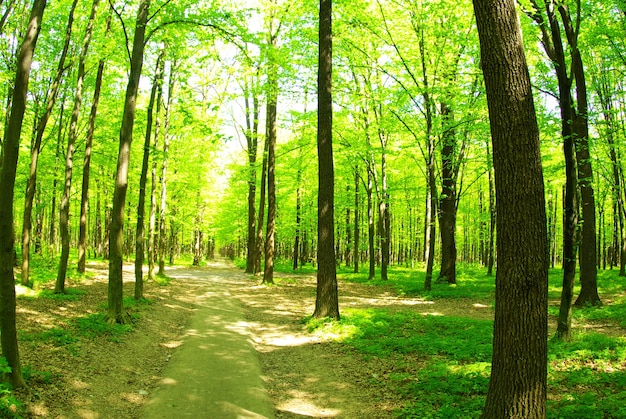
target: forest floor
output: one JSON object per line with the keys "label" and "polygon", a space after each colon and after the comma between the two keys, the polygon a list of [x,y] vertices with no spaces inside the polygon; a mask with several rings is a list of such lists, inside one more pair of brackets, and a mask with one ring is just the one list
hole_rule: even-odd
{"label": "forest floor", "polygon": [[[21,357],[30,391],[17,393],[27,417],[64,418],[137,418],[157,387],[172,355],[182,343],[189,323],[196,308],[192,289],[189,285],[188,268],[172,268],[168,272],[172,280],[165,286],[148,280],[145,285],[146,303],[131,305],[133,299],[127,298],[128,310],[135,320],[131,328],[120,327],[108,328],[102,322],[106,306],[107,284],[107,267],[103,262],[88,265],[88,274],[77,281],[69,280],[67,296],[57,296],[46,290],[53,288],[53,282],[42,286],[44,297],[21,296],[18,301],[18,323]],[[261,286],[259,278],[244,274],[232,265],[225,268],[224,261],[218,261],[203,270],[208,273],[218,268],[228,284],[229,292],[240,301],[262,369],[262,378],[275,408],[277,418],[328,417],[355,418],[387,418],[402,405],[401,397],[391,391],[385,391],[376,383],[393,369],[392,361],[364,356],[324,336],[307,331],[303,320],[313,312],[315,299],[315,275],[276,273],[276,286]],[[388,310],[405,310],[409,307],[423,313],[456,314],[486,319],[494,315],[486,302],[460,300],[434,302],[398,296],[389,288],[340,281],[340,306],[353,308],[382,307]],[[134,282],[132,267],[127,265],[124,274],[125,295],[132,295]]]}

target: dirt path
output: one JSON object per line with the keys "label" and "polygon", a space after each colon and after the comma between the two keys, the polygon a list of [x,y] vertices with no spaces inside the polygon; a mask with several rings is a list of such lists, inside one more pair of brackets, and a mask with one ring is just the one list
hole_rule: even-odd
{"label": "dirt path", "polygon": [[[394,368],[394,359],[370,359],[351,351],[344,346],[307,332],[301,320],[313,312],[315,297],[315,276],[296,274],[276,274],[278,286],[259,286],[260,280],[223,261],[217,261],[204,268],[168,268],[167,272],[173,279],[168,286],[160,286],[148,280],[145,285],[145,295],[152,303],[128,309],[136,316],[136,322],[129,334],[100,333],[90,336],[77,330],[76,321],[103,312],[106,306],[107,270],[103,262],[88,266],[90,277],[67,284],[72,293],[68,298],[23,298],[18,301],[18,328],[20,332],[22,363],[28,367],[30,392],[20,396],[29,418],[90,419],[134,419],[186,417],[195,418],[263,417],[290,418],[390,418],[403,403],[399,395],[382,390],[380,383]],[[469,313],[474,317],[492,317],[492,310],[473,301],[433,302],[401,297],[380,287],[340,282],[340,307],[375,307],[391,310],[406,309],[440,314]],[[126,264],[124,272],[125,295],[132,295],[134,277],[131,264]]]}
{"label": "dirt path", "polygon": [[178,349],[174,352],[157,389],[150,398],[141,416],[145,419],[184,417],[195,418],[274,418],[274,411],[261,378],[261,369],[250,339],[251,334],[240,304],[231,294],[229,290],[237,281],[238,274],[221,263],[215,263],[208,269],[188,269],[171,271],[170,275],[176,280],[185,283],[185,297],[193,306],[194,314]]}

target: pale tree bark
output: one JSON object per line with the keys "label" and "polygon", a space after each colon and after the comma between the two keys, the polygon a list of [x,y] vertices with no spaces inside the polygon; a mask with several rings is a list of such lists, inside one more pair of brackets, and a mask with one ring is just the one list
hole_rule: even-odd
{"label": "pale tree bark", "polygon": [[137,208],[137,219],[135,243],[135,277],[134,298],[140,301],[143,297],[143,266],[145,250],[145,224],[144,220],[145,214],[145,204],[148,168],[150,163],[150,149],[152,137],[152,132],[154,108],[163,73],[163,59],[164,51],[162,48],[157,58],[154,78],[147,110],[146,129],[144,143],[142,164],[139,185],[139,194]]}
{"label": "pale tree bark", "polygon": [[334,246],[334,171],[332,139],[332,0],[320,0],[319,19],[319,57],[318,80],[318,189],[318,264],[316,302],[313,316],[318,318],[329,317],[335,319],[340,319],[338,300],[338,295]]}
{"label": "pale tree bark", "polygon": [[72,177],[73,167],[73,159],[76,141],[78,134],[78,121],[82,104],[83,87],[85,74],[85,63],[92,35],[94,21],[97,8],[97,0],[93,5],[85,35],[85,39],[79,59],[76,90],[73,110],[71,115],[66,154],[66,160],[64,192],[61,202],[60,212],[59,216],[62,245],[61,254],[55,287],[55,293],[64,293],[70,246],[69,221]]}
{"label": "pale tree bark", "polygon": [[136,102],[138,87],[142,69],[145,43],[144,43],[150,0],[142,0],[139,6],[135,28],[135,32],[130,63],[131,67],[126,92],[120,133],[118,158],[109,237],[110,245],[110,252],[108,284],[108,299],[107,322],[112,323],[126,323],[130,320],[124,310],[123,301],[123,287],[122,268],[124,252],[124,236],[123,232],[125,203],[128,184],[128,174],[130,159],[130,150],[136,110]]}
{"label": "pale tree bark", "polygon": [[37,187],[37,170],[39,157],[44,133],[58,95],[62,77],[67,69],[65,63],[69,48],[73,21],[77,1],[74,1],[71,6],[64,40],[64,45],[58,63],[56,72],[46,98],[46,107],[43,114],[37,123],[35,137],[31,149],[31,155],[30,170],[26,188],[22,230],[22,262],[21,281],[22,285],[29,287],[33,285],[30,280],[30,248],[32,224],[32,217],[33,203]]}
{"label": "pale tree bark", "polygon": [[490,119],[494,161],[496,199],[498,207],[497,220],[497,243],[496,302],[491,376],[482,418],[516,418],[537,419],[546,417],[547,377],[547,294],[548,260],[546,213],[539,137],[529,75],[524,53],[522,37],[514,0],[473,0],[481,48],[481,63],[484,76]]}
{"label": "pale tree bark", "polygon": [[19,150],[19,144],[26,104],[30,71],[37,40],[40,32],[42,18],[46,5],[46,0],[35,0],[32,9],[23,41],[20,48],[14,85],[11,110],[2,147],[2,165],[0,169],[0,193],[2,197],[0,201],[0,331],[0,341],[2,349],[2,353],[11,369],[6,378],[14,388],[25,387],[20,361],[16,324],[16,306],[15,279],[13,270],[15,237],[13,226],[14,216],[13,210],[14,190]]}
{"label": "pale tree bark", "polygon": [[245,136],[247,145],[248,167],[249,172],[248,185],[248,207],[247,240],[246,273],[255,273],[255,253],[257,248],[256,239],[256,216],[255,212],[256,198],[256,182],[258,142],[259,109],[258,88],[257,75],[252,77],[253,82],[249,83],[247,77],[245,80],[244,90],[245,112],[246,121]]}
{"label": "pale tree bark", "polygon": [[[176,85],[176,71],[177,61],[173,60],[170,64],[170,69],[168,81],[168,92],[167,102],[165,108],[163,141],[163,160],[161,174],[161,190],[160,203],[159,226],[159,251],[158,249],[159,264],[158,275],[165,275],[165,259],[167,239],[165,224],[167,206],[167,171],[169,155],[169,137],[170,117],[173,104],[174,92]],[[171,261],[173,252],[170,256]]]}

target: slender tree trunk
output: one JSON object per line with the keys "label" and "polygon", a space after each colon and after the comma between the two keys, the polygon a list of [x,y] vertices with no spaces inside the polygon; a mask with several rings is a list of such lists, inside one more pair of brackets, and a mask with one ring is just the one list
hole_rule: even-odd
{"label": "slender tree trunk", "polygon": [[57,244],[56,214],[58,181],[59,163],[61,152],[61,146],[63,139],[63,133],[64,127],[63,128],[64,105],[64,99],[60,105],[59,120],[59,124],[57,138],[55,155],[54,172],[52,191],[52,196],[50,208],[49,237],[49,244],[52,249],[52,253],[55,253]]}
{"label": "slender tree trunk", "polygon": [[[247,242],[246,273],[255,273],[255,259],[257,247],[256,222],[255,206],[256,204],[256,174],[257,170],[256,163],[257,159],[258,143],[259,105],[258,96],[256,92],[256,83],[253,83],[252,89],[246,83],[245,90],[246,130],[245,136],[247,143],[247,149],[249,169],[248,190],[248,224]],[[252,107],[250,107],[250,94],[252,94]]]}
{"label": "slender tree trunk", "polygon": [[128,323],[128,315],[124,312],[123,299],[123,283],[122,274],[124,234],[123,235],[124,213],[128,183],[128,172],[130,160],[130,149],[132,141],[132,133],[134,124],[138,86],[142,68],[145,43],[144,42],[150,0],[142,0],[139,6],[135,30],[131,60],[131,68],[126,93],[122,122],[120,130],[120,140],[112,213],[110,232],[110,252],[108,298],[108,308],[107,315],[109,323]]}
{"label": "slender tree trunk", "polygon": [[372,280],[375,279],[375,267],[376,263],[375,254],[375,235],[374,220],[373,197],[373,178],[371,170],[369,168],[370,164],[368,161],[368,181],[366,191],[367,195],[368,213],[368,247],[369,267],[368,280]]}
{"label": "slender tree trunk", "polygon": [[[78,253],[78,272],[85,273],[87,238],[87,218],[89,194],[89,188],[91,157],[92,147],[95,128],[95,121],[97,114],[105,64],[104,59],[100,59],[98,66],[91,109],[89,118],[87,136],[85,142],[85,151],[83,163],[83,168],[81,202],[79,224]],[[89,40],[91,37],[92,28],[99,2],[99,0],[94,0],[90,20],[89,27],[87,31]],[[110,14],[107,20],[107,28],[105,33],[108,34],[110,27]],[[88,46],[88,40],[85,45]],[[85,53],[87,52],[87,48],[85,48]]]}
{"label": "slender tree trunk", "polygon": [[[268,143],[267,178],[267,201],[268,206],[265,248],[265,259],[263,283],[273,283],[274,260],[276,248],[275,241],[276,209],[275,169],[277,129],[276,125],[277,119],[278,81],[277,76],[277,68],[271,57],[268,72],[268,90],[266,127]],[[271,50],[277,49],[277,39],[275,34],[271,34],[269,42]]]}
{"label": "slender tree trunk", "polygon": [[425,252],[426,270],[424,288],[427,291],[431,290],[433,271],[436,234],[436,215],[437,211],[436,206],[436,185],[434,169],[434,140],[431,134],[428,137],[428,162],[427,166],[428,182],[428,194],[426,212],[426,226],[427,232],[425,240]]}
{"label": "slender tree trunk", "polygon": [[319,21],[319,58],[318,81],[318,162],[318,265],[316,303],[313,317],[319,318],[328,317],[336,319],[340,318],[338,302],[338,297],[335,254],[334,249],[334,172],[332,140],[332,0],[320,0]]}
{"label": "slender tree trunk", "polygon": [[30,16],[28,26],[19,53],[13,91],[11,111],[2,146],[2,164],[0,170],[0,193],[3,197],[0,201],[0,331],[0,341],[3,355],[12,371],[6,377],[14,388],[25,387],[26,385],[22,374],[17,337],[15,279],[13,270],[15,237],[13,226],[14,216],[13,210],[14,190],[19,150],[19,144],[26,104],[30,72],[34,51],[41,27],[41,23],[46,4],[46,0],[35,0]]}
{"label": "slender tree trunk", "polygon": [[353,256],[354,266],[353,273],[359,273],[360,253],[360,210],[359,180],[358,168],[355,168],[355,175],[354,184],[355,188],[354,209],[354,225],[353,232],[354,236],[353,245]]}
{"label": "slender tree trunk", "polygon": [[[165,261],[167,240],[167,236],[165,226],[165,221],[167,201],[167,170],[169,155],[169,131],[171,110],[173,102],[174,92],[176,84],[176,74],[175,70],[177,63],[174,61],[170,63],[170,71],[168,83],[168,92],[167,104],[165,108],[163,142],[163,160],[161,174],[161,190],[160,203],[159,226],[159,266],[158,275],[165,275]],[[170,263],[173,263],[173,251],[170,255]],[[171,222],[170,226],[174,225]]]}
{"label": "slender tree trunk", "polygon": [[299,166],[296,179],[297,186],[296,195],[296,227],[294,243],[293,252],[293,269],[294,271],[298,269],[299,253],[300,242],[301,218],[301,191],[300,187],[301,181],[301,169]]}
{"label": "slender tree trunk", "polygon": [[[79,64],[74,105],[70,121],[70,127],[68,135],[68,143],[66,151],[66,162],[64,192],[61,202],[59,219],[62,244],[61,254],[55,287],[55,293],[64,293],[70,246],[69,222],[70,212],[71,186],[72,182],[73,162],[76,141],[78,134],[78,121],[82,104],[83,87],[85,74],[85,62],[91,38],[94,19],[97,7],[97,1],[92,9],[92,13],[86,30],[85,41],[79,59]],[[68,23],[68,32],[72,25]],[[77,1],[75,0],[74,7]]]}
{"label": "slender tree trunk", "polygon": [[163,68],[163,61],[164,49],[161,49],[157,59],[154,78],[147,110],[146,130],[145,135],[141,170],[139,186],[139,194],[137,208],[137,218],[135,248],[135,279],[134,298],[140,301],[143,297],[143,266],[145,251],[145,224],[144,220],[145,214],[145,202],[148,170],[150,157],[150,149],[152,138],[152,132],[154,108],[155,103],[160,84],[162,80]]}
{"label": "slender tree trunk", "polygon": [[495,190],[493,176],[492,160],[490,150],[489,144],[486,145],[487,155],[488,178],[489,188],[489,218],[490,220],[488,252],[487,267],[487,273],[490,277],[493,273],[494,257],[495,232],[497,213],[495,197]]}
{"label": "slender tree trunk", "polygon": [[260,185],[262,186],[259,195],[259,205],[258,218],[256,228],[257,227],[255,245],[256,243],[256,249],[254,257],[254,273],[257,274],[261,272],[261,256],[264,251],[263,229],[263,225],[265,210],[266,193],[267,185],[267,159],[269,147],[268,139],[266,138],[264,145]]}
{"label": "slender tree trunk", "polygon": [[44,132],[53,109],[59,90],[63,74],[66,70],[65,63],[70,44],[73,19],[77,1],[74,1],[70,7],[68,22],[66,28],[64,45],[59,60],[56,73],[47,95],[46,102],[46,109],[37,124],[35,140],[31,148],[31,156],[30,171],[25,196],[25,204],[23,217],[22,238],[22,285],[29,287],[32,286],[29,276],[30,248],[32,221],[32,216],[33,202],[37,187],[37,169],[39,156]]}
{"label": "slender tree trunk", "polygon": [[520,27],[514,0],[473,0],[481,48],[481,64],[484,75],[491,126],[498,211],[497,218],[497,244],[498,264],[496,276],[496,300],[491,378],[482,418],[509,418],[544,419],[546,414],[547,380],[547,296],[548,258],[545,202],[538,129]]}

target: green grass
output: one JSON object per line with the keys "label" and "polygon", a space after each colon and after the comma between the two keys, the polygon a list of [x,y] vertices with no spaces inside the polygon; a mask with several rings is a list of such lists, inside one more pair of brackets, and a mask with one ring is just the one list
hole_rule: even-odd
{"label": "green grass", "polygon": [[[395,365],[387,377],[372,378],[371,383],[380,387],[380,392],[395,392],[406,402],[396,413],[397,418],[478,418],[482,410],[489,382],[493,322],[463,317],[424,315],[408,309],[394,312],[376,308],[359,309],[343,308],[341,321],[308,318],[304,320],[309,331],[343,343],[365,361],[388,360]],[[576,329],[571,342],[549,341],[548,418],[581,419],[626,417],[626,338],[621,328],[626,327],[626,296],[623,278],[618,278],[618,271],[599,271],[598,286],[605,305],[598,307],[573,308],[573,316]],[[338,275],[342,280],[392,288],[400,295],[421,297],[436,301],[464,298],[475,300],[494,300],[495,277],[487,276],[482,267],[459,265],[458,285],[433,284],[433,291],[423,292],[424,273],[396,267],[390,269],[389,281],[367,280],[367,273],[353,274],[347,269],[340,269]],[[556,316],[563,272],[556,269],[549,272],[549,296],[553,301],[548,313]],[[608,334],[583,331],[597,325],[608,326]]]}

